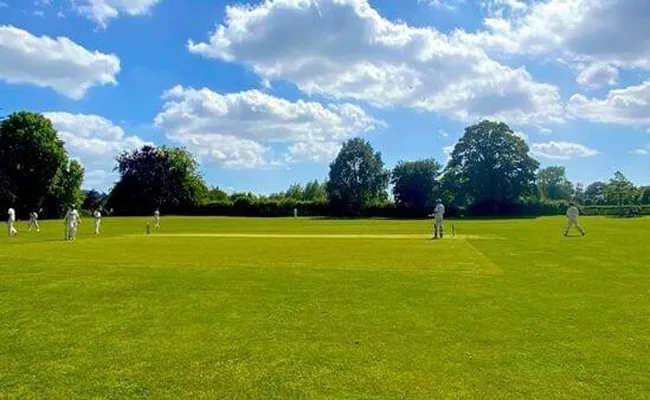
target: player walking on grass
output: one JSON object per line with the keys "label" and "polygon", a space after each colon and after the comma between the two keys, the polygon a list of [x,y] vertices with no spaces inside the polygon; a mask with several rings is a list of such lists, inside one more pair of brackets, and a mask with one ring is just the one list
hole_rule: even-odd
{"label": "player walking on grass", "polygon": [[445,208],[440,199],[438,199],[435,206],[434,213],[428,216],[434,218],[434,225],[433,227],[434,239],[443,238],[444,236],[444,218]]}
{"label": "player walking on grass", "polygon": [[157,208],[154,213],[154,217],[153,220],[154,224],[154,228],[160,228],[160,212]]}
{"label": "player walking on grass", "polygon": [[14,225],[16,221],[16,214],[14,209],[13,208],[9,208],[7,212],[8,220],[7,218],[7,223],[8,235],[11,237],[17,235],[17,231],[14,226]]}
{"label": "player walking on grass", "polygon": [[36,230],[36,232],[40,232],[40,228],[38,222],[38,213],[36,212],[31,212],[30,215],[30,219],[28,225],[28,231],[31,232],[32,230]]}
{"label": "player walking on grass", "polygon": [[99,235],[100,231],[101,221],[102,215],[100,210],[98,209],[94,211],[93,215],[94,223],[95,235]]}
{"label": "player walking on grass", "polygon": [[77,228],[81,221],[78,211],[73,207],[71,207],[66,214],[64,221],[65,226],[66,230],[66,240],[70,240],[72,241],[76,240]]}
{"label": "player walking on grass", "polygon": [[566,214],[568,219],[567,224],[565,228],[564,235],[568,237],[569,230],[574,226],[576,227],[583,237],[586,234],[585,229],[578,223],[579,213],[578,209],[574,203],[570,203],[570,207],[568,209]]}

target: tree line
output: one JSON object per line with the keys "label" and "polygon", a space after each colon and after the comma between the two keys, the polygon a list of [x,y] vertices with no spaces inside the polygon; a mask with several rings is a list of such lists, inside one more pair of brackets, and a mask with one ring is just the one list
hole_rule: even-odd
{"label": "tree line", "polygon": [[77,161],[71,160],[50,121],[38,114],[19,111],[0,122],[0,203],[5,209],[9,204],[22,211],[44,209],[49,216],[60,215],[71,203],[89,210],[101,208],[114,210],[117,215],[147,215],[157,208],[166,213],[209,215],[245,215],[274,216],[289,215],[297,208],[302,215],[421,217],[430,212],[437,199],[442,199],[451,214],[483,215],[510,214],[554,214],[562,211],[569,201],[586,206],[622,206],[650,204],[650,187],[637,187],[618,171],[606,182],[595,182],[587,186],[570,182],[563,167],[553,166],[541,169],[539,162],[530,155],[528,145],[503,122],[486,121],[467,127],[451,153],[450,159],[445,166],[432,158],[412,161],[401,161],[391,170],[386,168],[381,155],[365,139],[357,138],[347,140],[330,166],[327,180],[292,185],[285,191],[265,196],[249,193],[229,193],[217,187],[208,187],[199,172],[199,166],[193,155],[183,148],[147,146],[117,156],[115,169],[119,174],[119,179],[107,194],[93,190],[82,193],[83,169]]}

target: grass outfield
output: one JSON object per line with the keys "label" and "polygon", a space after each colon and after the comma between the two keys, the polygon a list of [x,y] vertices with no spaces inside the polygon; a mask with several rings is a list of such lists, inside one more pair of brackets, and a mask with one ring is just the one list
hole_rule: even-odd
{"label": "grass outfield", "polygon": [[41,234],[29,234],[21,222],[18,238],[0,237],[0,397],[83,398],[91,397],[326,398],[616,398],[648,398],[650,385],[650,219],[583,218],[587,237],[562,237],[563,218],[465,221],[456,223],[457,237],[438,241],[427,240],[429,221],[194,218],[162,218],[162,228],[145,237],[145,219],[106,218],[102,236],[92,236],[92,219],[84,220],[77,243],[62,242],[62,222],[43,222]]}

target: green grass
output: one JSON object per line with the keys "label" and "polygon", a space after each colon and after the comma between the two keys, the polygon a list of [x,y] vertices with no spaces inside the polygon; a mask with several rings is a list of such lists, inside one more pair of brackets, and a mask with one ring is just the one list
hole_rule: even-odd
{"label": "green grass", "polygon": [[[587,237],[562,237],[563,218],[456,222],[457,238],[436,242],[415,236],[430,232],[430,221],[189,218],[163,218],[162,230],[144,236],[145,219],[106,218],[102,236],[92,236],[92,220],[85,220],[76,243],[62,242],[62,222],[43,222],[41,234],[29,234],[23,223],[18,238],[0,238],[0,397],[31,398],[145,397],[160,398],[331,398],[650,398],[650,219],[583,218]],[[339,237],[209,237],[209,233],[335,235]],[[205,236],[164,236],[185,233]]]}

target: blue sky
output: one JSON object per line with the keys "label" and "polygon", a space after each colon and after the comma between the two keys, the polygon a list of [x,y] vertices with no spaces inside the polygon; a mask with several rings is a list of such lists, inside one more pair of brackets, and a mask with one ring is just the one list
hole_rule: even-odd
{"label": "blue sky", "polygon": [[261,1],[175,0],[0,0],[0,104],[3,113],[26,109],[45,113],[54,123],[72,156],[81,160],[87,171],[85,186],[106,189],[114,182],[113,159],[117,153],[149,143],[185,146],[199,158],[207,183],[232,190],[268,193],[284,189],[291,183],[323,178],[342,141],[355,136],[364,136],[381,152],[388,167],[400,160],[433,157],[442,162],[467,125],[486,118],[503,120],[523,136],[542,165],[565,165],[571,180],[587,183],[608,178],[618,169],[640,185],[650,183],[650,3],[636,0],[283,0]]}

